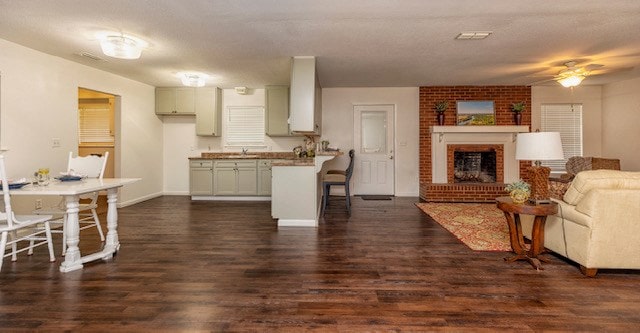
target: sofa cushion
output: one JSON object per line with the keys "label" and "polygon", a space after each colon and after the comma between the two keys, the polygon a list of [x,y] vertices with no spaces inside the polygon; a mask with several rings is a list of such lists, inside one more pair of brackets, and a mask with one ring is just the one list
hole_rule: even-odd
{"label": "sofa cushion", "polygon": [[589,191],[594,188],[603,189],[640,189],[640,172],[631,172],[612,170],[591,170],[579,172],[574,179],[564,195],[563,200],[572,205],[576,205],[584,196]]}

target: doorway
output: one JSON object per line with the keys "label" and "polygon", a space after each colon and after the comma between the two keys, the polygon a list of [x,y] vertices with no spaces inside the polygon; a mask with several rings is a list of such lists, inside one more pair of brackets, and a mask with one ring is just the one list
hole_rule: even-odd
{"label": "doorway", "polygon": [[103,155],[105,152],[109,152],[104,178],[114,178],[115,140],[115,95],[100,92],[83,88],[78,88],[78,156],[84,156],[95,154]]}
{"label": "doorway", "polygon": [[[105,93],[84,88],[78,88],[78,156],[99,155],[104,155],[107,151],[109,154],[104,174],[104,178],[113,178],[115,174],[115,160],[116,156],[115,151],[115,104],[116,96],[111,94]],[[99,212],[106,211],[106,196],[100,195],[98,200]]]}
{"label": "doorway", "polygon": [[394,159],[394,105],[354,105],[354,147],[355,151],[354,180],[354,195],[394,195],[395,164]]}

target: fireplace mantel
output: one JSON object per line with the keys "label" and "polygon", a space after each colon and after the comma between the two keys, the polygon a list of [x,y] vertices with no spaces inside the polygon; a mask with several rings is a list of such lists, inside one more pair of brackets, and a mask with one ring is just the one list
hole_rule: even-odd
{"label": "fireplace mantel", "polygon": [[447,145],[501,145],[504,150],[503,170],[504,174],[503,182],[508,183],[518,180],[520,174],[519,163],[515,158],[515,144],[518,133],[529,132],[529,126],[431,126],[432,174],[432,182],[435,184],[444,184],[448,183],[447,170]]}
{"label": "fireplace mantel", "polygon": [[430,126],[431,133],[518,133],[529,132],[529,126]]}

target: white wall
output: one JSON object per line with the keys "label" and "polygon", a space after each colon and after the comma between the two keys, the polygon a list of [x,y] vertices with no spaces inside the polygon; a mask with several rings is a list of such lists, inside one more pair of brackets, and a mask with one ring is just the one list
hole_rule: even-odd
{"label": "white wall", "polygon": [[582,85],[574,88],[573,90],[557,85],[555,86],[538,86],[532,87],[532,131],[539,129],[541,121],[541,105],[547,103],[556,103],[558,104],[569,103],[583,104],[583,156],[603,157],[602,134],[602,86],[590,86]]}
{"label": "white wall", "polygon": [[[353,106],[359,104],[395,104],[395,171],[396,175],[395,196],[419,196],[419,183],[418,179],[419,169],[419,90],[416,86],[407,88],[326,88],[322,90],[322,138],[330,141],[330,146],[339,148],[345,152],[354,147],[353,139],[354,125]],[[348,157],[346,154],[324,164],[324,169],[345,169],[348,164]]]}
{"label": "white wall", "polygon": [[[237,149],[228,149],[223,146],[223,137],[215,137],[195,136],[195,116],[164,116],[163,122],[164,142],[164,194],[189,195],[189,172],[188,157],[200,157],[202,152],[240,151]],[[244,95],[237,94],[234,89],[223,89],[223,120],[227,114],[228,106],[255,106],[264,107],[265,97],[265,89],[249,89],[248,94]],[[290,152],[295,146],[303,144],[303,137],[271,137],[265,136],[265,148],[249,148],[249,151],[283,151]],[[225,130],[223,126],[223,135]]]}
{"label": "white wall", "polygon": [[605,85],[603,88],[603,108],[602,127],[603,147],[604,157],[619,158],[621,161],[621,169],[631,171],[640,171],[640,132],[639,128],[640,120],[640,78]]}
{"label": "white wall", "polygon": [[[154,113],[154,87],[59,58],[0,39],[0,71],[2,75],[1,108],[1,146],[9,150],[5,152],[8,176],[13,178],[28,177],[39,167],[49,167],[53,175],[66,169],[68,151],[77,152],[77,104],[79,86],[120,96],[121,110],[117,122],[119,146],[116,150],[116,176],[132,178],[140,176],[143,180],[120,190],[120,202],[126,204],[144,200],[162,194],[162,124]],[[52,147],[52,138],[60,138],[60,147]],[[29,210],[33,208],[32,202],[24,207]]]}

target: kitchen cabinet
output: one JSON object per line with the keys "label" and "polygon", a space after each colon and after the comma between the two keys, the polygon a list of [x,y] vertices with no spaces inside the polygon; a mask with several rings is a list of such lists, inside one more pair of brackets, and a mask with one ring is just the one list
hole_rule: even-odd
{"label": "kitchen cabinet", "polygon": [[257,194],[261,196],[270,196],[271,194],[272,177],[271,160],[258,160],[258,183]]}
{"label": "kitchen cabinet", "polygon": [[268,136],[291,136],[291,133],[289,125],[289,86],[265,86],[265,115],[266,119],[265,124],[265,131]]}
{"label": "kitchen cabinet", "polygon": [[190,195],[213,195],[213,160],[191,160],[190,163]]}
{"label": "kitchen cabinet", "polygon": [[224,161],[216,160],[214,164],[214,195],[257,195],[257,167],[256,160],[238,160]]}
{"label": "kitchen cabinet", "polygon": [[155,90],[156,104],[156,114],[161,115],[195,115],[195,89],[188,87],[160,87]]}
{"label": "kitchen cabinet", "polygon": [[222,112],[222,89],[214,87],[195,88],[195,104],[196,126],[196,135],[201,136],[221,136]]}
{"label": "kitchen cabinet", "polygon": [[318,78],[316,74],[316,64],[315,57],[293,57],[292,62],[290,96],[290,125],[291,131],[295,133],[321,135],[321,90]]}

